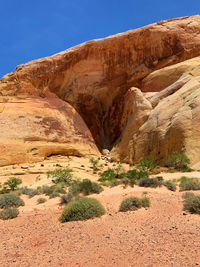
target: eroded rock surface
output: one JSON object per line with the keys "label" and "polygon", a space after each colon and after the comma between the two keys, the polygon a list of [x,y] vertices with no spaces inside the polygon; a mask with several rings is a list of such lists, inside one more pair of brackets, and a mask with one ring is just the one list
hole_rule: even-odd
{"label": "eroded rock surface", "polygon": [[[173,149],[171,142],[162,141],[166,144],[164,149],[155,145],[154,150],[146,149],[147,145],[164,140],[165,132],[169,132],[173,124],[163,124],[157,114],[159,107],[159,115],[166,112],[161,110],[161,105],[165,105],[162,110],[169,109],[171,102],[167,104],[163,101],[171,101],[170,93],[176,96],[182,88],[198,83],[196,78],[199,74],[200,36],[200,15],[189,17],[168,20],[149,25],[142,28],[115,35],[102,39],[87,42],[52,56],[34,61],[18,66],[14,72],[3,77],[0,81],[0,94],[3,99],[9,97],[17,97],[26,100],[30,98],[48,101],[53,95],[65,102],[67,106],[81,115],[71,129],[59,115],[55,124],[62,119],[62,128],[65,133],[61,137],[59,129],[52,131],[52,134],[46,135],[42,126],[41,135],[33,129],[33,135],[45,140],[45,146],[51,142],[58,146],[65,144],[70,140],[70,144],[75,144],[77,153],[82,154],[73,140],[74,137],[87,153],[92,145],[94,153],[98,153],[92,138],[87,138],[86,132],[90,131],[99,149],[112,149],[112,157],[125,161],[136,161],[151,154],[159,160]],[[18,134],[17,139],[14,139],[17,133],[12,129],[11,133],[6,135],[5,131],[0,132],[1,139],[17,140],[24,144],[29,134],[23,136],[18,128],[27,124],[24,120],[20,126],[20,120],[13,120],[12,125],[16,125],[15,129]],[[181,113],[182,107],[188,106],[183,100],[179,103],[174,100],[173,110],[168,113],[167,120],[173,121],[171,117]],[[185,133],[187,127],[182,126],[179,145],[175,145],[174,149],[185,150],[189,153],[190,147],[185,144]],[[158,120],[164,129],[161,135],[153,136],[157,130],[151,127],[156,124],[154,120]],[[79,125],[83,123],[83,119],[85,123],[86,131],[79,130]],[[35,127],[35,121],[31,119],[28,124],[28,128]],[[190,89],[187,94],[193,96],[194,89]],[[192,117],[193,123],[197,124],[198,118]],[[16,108],[16,117],[20,110]],[[77,132],[81,131],[81,138]],[[194,137],[187,137],[188,141]],[[195,156],[195,163],[199,156]],[[67,116],[66,121],[72,117]],[[191,113],[196,112],[196,107]],[[0,116],[5,116],[3,111]],[[132,91],[132,87],[138,87]],[[196,100],[190,99],[191,103]],[[179,85],[175,84],[179,80]],[[52,118],[57,115],[52,114]],[[74,127],[78,129],[70,130]],[[199,138],[197,133],[195,138]],[[45,157],[48,153],[43,153]]]}
{"label": "eroded rock surface", "polygon": [[82,156],[89,155],[98,155],[98,151],[90,132],[86,125],[78,113],[74,109],[72,106],[56,97],[52,98],[28,97],[26,99],[18,97],[0,97],[0,145],[0,166],[19,163],[40,161],[49,156],[58,154]]}

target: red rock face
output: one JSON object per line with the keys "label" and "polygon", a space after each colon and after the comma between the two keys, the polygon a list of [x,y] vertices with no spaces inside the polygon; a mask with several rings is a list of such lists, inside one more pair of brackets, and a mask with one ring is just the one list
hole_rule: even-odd
{"label": "red rock face", "polygon": [[132,30],[125,33],[114,35],[104,39],[90,41],[52,56],[34,61],[18,66],[14,72],[3,77],[0,81],[0,95],[5,96],[35,97],[48,98],[51,93],[55,94],[61,99],[73,106],[80,115],[87,125],[97,145],[100,149],[105,148],[111,149],[121,135],[123,128],[119,125],[123,114],[124,96],[129,89],[134,86],[140,88],[145,92],[159,91],[165,88],[165,83],[161,86],[154,88],[144,79],[151,73],[164,67],[172,65],[200,55],[200,16],[181,18],[159,22],[136,30]]}

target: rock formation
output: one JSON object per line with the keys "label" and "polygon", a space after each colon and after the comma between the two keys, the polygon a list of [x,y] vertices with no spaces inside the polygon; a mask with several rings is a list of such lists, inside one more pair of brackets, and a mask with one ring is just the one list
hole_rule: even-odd
{"label": "rock formation", "polygon": [[[3,77],[0,81],[1,110],[0,121],[1,125],[0,136],[0,143],[6,147],[0,158],[0,165],[10,164],[16,161],[11,156],[16,147],[15,142],[20,148],[21,156],[14,156],[18,162],[35,161],[52,154],[60,153],[82,155],[98,154],[98,150],[109,149],[114,159],[130,162],[134,162],[150,155],[161,161],[174,150],[184,151],[190,156],[193,164],[200,161],[200,147],[193,148],[200,136],[198,130],[199,86],[200,26],[200,15],[196,16],[180,18],[163,21],[134,30],[85,43],[49,57],[37,60],[18,66],[14,72]],[[36,149],[39,156],[30,153],[31,149]]]}

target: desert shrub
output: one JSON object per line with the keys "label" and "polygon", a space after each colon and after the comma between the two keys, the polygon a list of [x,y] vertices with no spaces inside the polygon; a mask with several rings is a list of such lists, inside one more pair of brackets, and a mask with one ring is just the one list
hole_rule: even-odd
{"label": "desert shrub", "polygon": [[91,187],[91,191],[89,192],[99,194],[100,193],[104,190],[102,186],[97,183],[93,182],[92,181]]}
{"label": "desert shrub", "polygon": [[43,185],[41,189],[41,193],[47,195],[48,196],[52,194],[54,190],[54,186],[51,186]]}
{"label": "desert shrub", "polygon": [[68,193],[70,193],[74,196],[78,196],[79,195],[81,191],[80,184],[75,184],[71,186]]}
{"label": "desert shrub", "polygon": [[190,160],[184,153],[172,152],[172,153],[167,160],[167,166],[170,167],[171,167],[177,170],[183,170],[187,171],[188,170],[189,172],[190,168],[189,169],[188,164],[190,164]]}
{"label": "desert shrub", "polygon": [[126,177],[128,177],[130,179],[137,179],[149,177],[149,173],[148,171],[140,170],[132,169],[134,170],[129,170],[127,173]]}
{"label": "desert shrub", "polygon": [[37,200],[37,204],[41,204],[46,202],[48,200],[45,198],[38,198]]}
{"label": "desert shrub", "polygon": [[64,209],[63,212],[59,218],[60,221],[62,222],[75,221],[82,220],[86,220],[92,218],[99,217],[105,214],[105,210],[101,203],[95,199],[90,198],[82,197],[67,204]]}
{"label": "desert shrub", "polygon": [[73,193],[69,192],[68,193],[61,196],[60,199],[60,204],[66,204],[72,201],[73,199],[74,201],[76,197],[77,196],[73,195]]}
{"label": "desert shrub", "polygon": [[120,162],[116,168],[114,168],[115,178],[124,178],[124,175],[125,171],[122,166]]}
{"label": "desert shrub", "polygon": [[20,197],[13,193],[7,193],[1,196],[0,197],[0,208],[4,208],[15,207],[24,206],[24,202]]}
{"label": "desert shrub", "polygon": [[114,180],[110,182],[110,187],[114,187],[120,185],[121,183],[121,181],[119,180]]}
{"label": "desert shrub", "polygon": [[131,211],[136,210],[142,207],[149,207],[150,203],[149,199],[147,198],[140,198],[142,199],[135,197],[132,197],[128,198],[122,201],[121,205],[120,206],[119,211],[125,212],[126,211]]}
{"label": "desert shrub", "polygon": [[108,180],[109,181],[113,180],[117,177],[116,176],[114,169],[108,168],[107,170],[101,173],[99,173],[100,177],[99,181],[103,182]]}
{"label": "desert shrub", "polygon": [[195,195],[195,194],[191,192],[186,192],[182,194],[182,198],[184,199],[188,198],[196,196]]}
{"label": "desert shrub", "polygon": [[180,191],[195,190],[200,190],[200,182],[198,180],[192,179],[188,179],[184,181],[181,181],[180,185],[179,183]]}
{"label": "desert shrub", "polygon": [[54,191],[53,193],[49,195],[49,199],[55,198],[60,196],[60,194],[59,193]]}
{"label": "desert shrub", "polygon": [[51,178],[53,183],[55,184],[59,184],[59,183],[63,184],[67,186],[69,186],[73,183],[72,174],[72,169],[71,169],[68,167],[64,168],[66,169],[55,169],[57,170],[47,172],[47,176],[49,179],[49,177]]}
{"label": "desert shrub", "polygon": [[129,184],[130,180],[127,178],[125,177],[121,179],[121,182],[124,186],[125,189]]}
{"label": "desert shrub", "polygon": [[192,213],[195,213],[200,214],[200,195],[196,196],[198,195],[191,194],[190,195],[186,195],[188,196],[184,199],[184,205],[183,209]]}
{"label": "desert shrub", "polygon": [[4,187],[5,186],[9,187],[7,188],[13,191],[18,187],[18,184],[19,186],[22,182],[22,180],[18,178],[12,177],[11,177],[4,183]]}
{"label": "desert shrub", "polygon": [[81,192],[85,195],[90,195],[88,194],[92,193],[92,183],[89,179],[85,179],[79,184],[80,192]]}
{"label": "desert shrub", "polygon": [[150,206],[150,202],[149,198],[145,197],[143,198],[141,198],[142,207],[144,207],[145,208]]}
{"label": "desert shrub", "polygon": [[92,193],[96,193],[98,194],[103,191],[103,187],[98,184],[94,182],[92,182],[88,179],[84,179],[84,180],[78,183],[71,186],[69,190],[69,193],[73,195],[74,197],[79,195],[81,192],[84,195],[88,195]]}
{"label": "desert shrub", "polygon": [[149,173],[147,171],[132,169],[134,170],[130,170],[127,172],[124,171],[120,164],[119,165],[117,168],[113,169],[109,168],[105,171],[99,174],[100,176],[100,177],[99,181],[103,182],[108,181],[113,181],[116,179],[122,179],[126,178],[130,180],[130,184],[134,185],[136,180],[140,178],[147,177],[149,177]]}
{"label": "desert shrub", "polygon": [[38,189],[34,189],[26,187],[23,187],[18,190],[22,193],[20,194],[28,195],[30,199],[31,198],[34,197],[36,195],[40,195],[41,193]]}
{"label": "desert shrub", "polygon": [[137,168],[143,171],[145,171],[149,172],[153,170],[156,166],[156,165],[153,158],[152,157],[148,157],[148,158],[142,160],[137,164]]}
{"label": "desert shrub", "polygon": [[39,190],[35,189],[30,189],[29,193],[28,194],[29,198],[31,198],[37,195],[40,195],[41,194]]}
{"label": "desert shrub", "polygon": [[19,213],[18,209],[14,208],[6,208],[0,211],[0,219],[5,220],[12,219],[17,217]]}
{"label": "desert shrub", "polygon": [[172,191],[176,191],[176,186],[173,182],[169,181],[163,181],[163,185],[167,187],[168,189]]}
{"label": "desert shrub", "polygon": [[151,187],[155,188],[160,186],[162,185],[162,181],[158,181],[160,180],[157,178],[143,178],[138,180],[138,185],[141,187]]}
{"label": "desert shrub", "polygon": [[92,168],[93,169],[93,173],[95,173],[100,170],[99,165],[98,167],[99,163],[99,159],[96,159],[92,157],[93,158],[89,158],[91,159],[89,160],[92,165],[91,169]]}
{"label": "desert shrub", "polygon": [[61,194],[65,194],[66,192],[67,191],[63,188],[57,187],[59,188],[55,188],[54,191],[55,192]]}
{"label": "desert shrub", "polygon": [[29,189],[26,185],[25,187],[21,187],[20,190],[22,194],[27,195],[28,195],[29,191],[30,193],[30,187]]}

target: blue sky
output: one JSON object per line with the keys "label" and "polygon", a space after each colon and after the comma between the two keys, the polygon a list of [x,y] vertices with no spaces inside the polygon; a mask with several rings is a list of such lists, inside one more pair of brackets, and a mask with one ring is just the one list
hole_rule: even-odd
{"label": "blue sky", "polygon": [[161,20],[176,17],[199,14],[200,8],[200,0],[169,0],[165,1],[159,0],[86,0],[0,0],[0,78],[7,73],[13,71],[16,66],[27,62],[31,60],[51,55],[88,40],[105,37],[109,35],[140,27]]}

